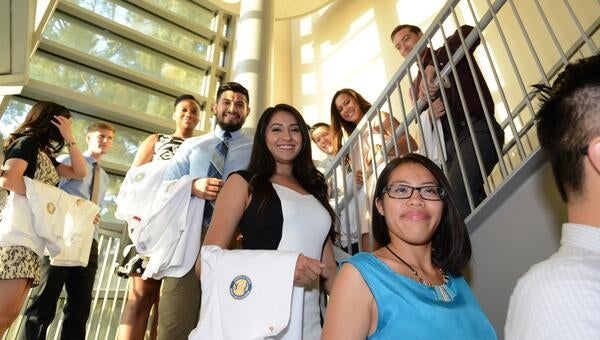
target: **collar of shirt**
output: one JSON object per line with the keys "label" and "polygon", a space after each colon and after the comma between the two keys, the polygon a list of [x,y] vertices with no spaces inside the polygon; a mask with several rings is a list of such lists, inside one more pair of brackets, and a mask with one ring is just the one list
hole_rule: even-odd
{"label": "collar of shirt", "polygon": [[[224,140],[224,135],[225,131],[218,125],[217,124],[213,132],[213,135],[217,138],[221,140]],[[241,128],[235,131],[230,131],[231,137],[228,141],[234,141],[238,139],[242,136],[242,130]]]}
{"label": "collar of shirt", "polygon": [[91,152],[87,151],[86,151],[82,153],[82,154],[88,163],[93,166],[97,161],[94,157],[91,156]]}
{"label": "collar of shirt", "polygon": [[600,227],[573,223],[563,223],[561,243],[562,246],[583,248],[593,252],[597,252],[600,253]]}

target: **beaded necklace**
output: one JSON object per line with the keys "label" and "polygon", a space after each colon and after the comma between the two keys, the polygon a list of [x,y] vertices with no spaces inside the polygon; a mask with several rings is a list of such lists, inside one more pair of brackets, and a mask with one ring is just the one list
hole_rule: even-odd
{"label": "beaded necklace", "polygon": [[386,245],[385,247],[389,252],[410,269],[419,282],[428,287],[432,288],[436,291],[436,295],[443,301],[447,302],[452,301],[454,296],[450,293],[445,285],[447,284],[449,278],[446,274],[442,268],[440,268],[440,272],[442,277],[442,285],[433,285],[426,280],[422,278],[414,268],[393,251]]}

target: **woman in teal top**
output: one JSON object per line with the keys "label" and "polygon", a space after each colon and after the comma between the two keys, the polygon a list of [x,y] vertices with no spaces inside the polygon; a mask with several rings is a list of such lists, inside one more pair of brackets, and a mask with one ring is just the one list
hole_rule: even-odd
{"label": "woman in teal top", "polygon": [[323,339],[496,339],[495,332],[460,273],[471,257],[471,247],[467,229],[455,206],[448,182],[443,173],[432,161],[418,154],[408,154],[390,162],[382,172],[376,185],[372,221],[373,237],[381,247],[372,254],[361,253],[343,262],[334,284],[331,294],[322,335]]}

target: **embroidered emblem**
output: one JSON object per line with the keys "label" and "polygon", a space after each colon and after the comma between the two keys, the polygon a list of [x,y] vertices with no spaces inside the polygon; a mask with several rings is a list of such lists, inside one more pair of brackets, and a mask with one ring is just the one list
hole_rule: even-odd
{"label": "embroidered emblem", "polygon": [[78,199],[77,198],[76,203],[77,206],[81,206],[85,201],[82,199]]}
{"label": "embroidered emblem", "polygon": [[137,182],[141,181],[145,176],[145,173],[141,172],[135,175],[134,180]]}
{"label": "embroidered emblem", "polygon": [[49,202],[46,207],[47,211],[49,214],[53,214],[54,213],[56,209],[55,205],[51,202]]}
{"label": "embroidered emblem", "polygon": [[233,279],[230,285],[230,293],[233,298],[238,300],[243,299],[249,295],[252,289],[252,283],[249,277],[243,275],[239,275]]}

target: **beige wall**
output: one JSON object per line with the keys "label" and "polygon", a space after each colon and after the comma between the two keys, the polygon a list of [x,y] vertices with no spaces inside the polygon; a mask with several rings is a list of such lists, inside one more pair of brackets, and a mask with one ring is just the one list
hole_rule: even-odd
{"label": "beige wall", "polygon": [[471,234],[472,256],[467,274],[471,287],[481,306],[496,330],[499,340],[504,338],[504,326],[510,297],[518,279],[534,264],[544,260],[558,250],[562,223],[567,219],[566,208],[556,188],[549,164],[545,164],[533,173],[522,183],[511,183],[510,186],[515,189],[506,201],[499,205],[489,217]]}
{"label": "beige wall", "polygon": [[291,20],[292,64],[291,71],[293,104],[300,108],[309,123],[320,121],[329,121],[329,109],[332,96],[337,90],[346,87],[354,88],[370,101],[374,101],[402,61],[390,42],[389,33],[401,20],[407,20],[410,16],[412,22],[426,27],[435,14],[435,10],[441,7],[444,1],[430,1],[428,5],[420,4],[419,16],[399,15],[408,12],[408,7],[417,5],[417,1],[401,1],[381,0],[377,1],[335,0],[331,5],[312,15]]}
{"label": "beige wall", "polygon": [[[299,108],[304,114],[308,123],[329,119],[329,107],[333,93],[344,86],[354,88],[369,100],[374,102],[403,60],[394,49],[389,37],[391,30],[399,23],[411,23],[426,29],[446,1],[438,0],[425,2],[414,0],[383,0],[373,1],[351,0],[338,0],[311,15],[279,22],[274,31],[282,43],[289,29],[290,64],[279,62],[275,69],[278,74],[274,78],[274,97],[288,99],[287,94],[291,88],[291,103]],[[496,83],[482,46],[476,52],[476,57],[483,70],[497,106],[496,111],[500,120],[506,116],[506,107],[503,102],[500,89],[502,88],[508,105],[512,110],[523,97],[523,91],[513,71],[497,29],[493,22],[483,33],[489,47],[493,64],[497,66],[499,77]],[[498,16],[503,25],[509,48],[515,55],[526,91],[530,90],[530,85],[542,79],[535,65],[511,8],[508,2]],[[559,56],[533,2],[528,0],[514,0],[517,10],[525,22],[526,29],[531,36],[545,69],[559,60]],[[541,4],[550,22],[557,30],[556,34],[564,49],[568,48],[579,32],[562,1],[542,0]],[[584,28],[597,19],[600,7],[595,0],[570,1]],[[459,24],[474,24],[467,2],[462,1],[458,8]],[[477,19],[487,10],[487,0],[474,0]],[[455,30],[454,20],[450,17],[444,25],[448,35]],[[440,36],[433,40],[436,47],[441,46],[442,41]],[[276,51],[276,60],[279,55],[287,57],[287,52]],[[584,54],[589,54],[589,49],[584,49]],[[282,23],[289,22],[289,26]]]}
{"label": "beige wall", "polygon": [[272,82],[270,97],[271,104],[282,103],[292,103],[292,81],[291,74],[292,60],[291,27],[291,20],[277,20],[273,27],[273,53],[271,74]]}

